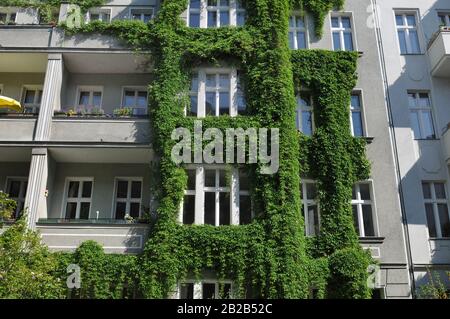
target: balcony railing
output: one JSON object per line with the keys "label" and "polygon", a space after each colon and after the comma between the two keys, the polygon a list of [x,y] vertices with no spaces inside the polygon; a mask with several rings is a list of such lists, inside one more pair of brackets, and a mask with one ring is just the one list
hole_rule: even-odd
{"label": "balcony railing", "polygon": [[91,219],[76,219],[54,218],[49,218],[47,219],[39,219],[37,224],[78,224],[76,225],[85,224],[111,225],[121,225],[144,224],[149,224],[149,220],[142,218],[130,220],[111,219],[107,218]]}

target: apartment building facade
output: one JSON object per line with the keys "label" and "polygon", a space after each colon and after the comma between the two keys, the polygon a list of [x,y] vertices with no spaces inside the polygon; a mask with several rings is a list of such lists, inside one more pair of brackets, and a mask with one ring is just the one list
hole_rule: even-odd
{"label": "apartment building facade", "polygon": [[391,125],[398,159],[399,177],[406,221],[408,228],[412,263],[415,285],[419,287],[428,282],[431,273],[435,280],[439,277],[448,290],[450,286],[448,274],[450,259],[449,239],[450,226],[448,206],[448,179],[449,139],[448,126],[449,118],[448,101],[450,97],[449,85],[450,69],[449,49],[450,45],[449,19],[450,5],[448,1],[433,0],[416,2],[396,0],[390,1],[374,0],[379,30],[379,39],[382,45],[385,70],[385,76]]}
{"label": "apartment building facade", "polygon": [[[20,100],[24,108],[24,113],[8,112],[0,113],[0,187],[19,203],[17,213],[26,206],[29,215],[29,226],[40,231],[44,242],[53,250],[73,250],[83,241],[91,239],[100,242],[108,253],[140,253],[150,231],[144,216],[154,208],[152,193],[153,181],[151,163],[156,160],[152,147],[151,125],[147,107],[147,87],[152,79],[151,58],[136,54],[116,39],[103,35],[81,34],[69,35],[54,25],[39,24],[39,13],[34,9],[0,8],[0,57],[0,94]],[[293,12],[290,19],[288,39],[291,49],[314,49],[359,51],[358,79],[349,108],[353,135],[367,139],[367,151],[372,167],[370,179],[359,183],[354,187],[352,204],[355,224],[361,243],[379,263],[381,269],[377,285],[377,296],[384,298],[411,298],[411,277],[406,232],[403,222],[396,170],[395,148],[390,127],[380,52],[378,48],[379,33],[373,18],[375,7],[372,0],[347,0],[343,9],[330,12],[326,19],[322,38],[316,37],[312,18],[308,13]],[[240,89],[238,71],[230,67],[218,69],[200,68],[192,80],[191,101],[198,107],[185,111],[191,115],[222,115],[220,93],[225,93],[232,102],[225,112],[231,116],[245,112],[245,100]],[[245,11],[236,1],[225,1],[213,10],[205,0],[192,0],[182,16],[188,26],[203,28],[245,24]],[[211,186],[210,194],[221,193],[221,171],[219,167],[212,176],[206,176],[211,170],[196,170],[191,172],[184,205],[180,210],[180,222],[222,224],[217,216],[210,221],[197,214],[199,207],[212,209],[205,194],[199,195],[197,189]],[[138,19],[147,22],[158,13],[158,0],[111,0],[104,7],[89,9],[85,21],[124,19]],[[314,180],[303,179],[301,188],[307,235],[313,236],[320,232],[318,204],[313,194]],[[314,106],[310,95],[303,91],[298,94],[297,127],[304,135],[314,134]],[[202,298],[201,283],[189,282],[175,294],[182,297],[192,295]],[[71,5],[63,3],[57,15],[59,22],[66,21]],[[235,217],[236,206],[231,201],[228,223],[240,223]],[[241,179],[240,199],[248,195]],[[202,283],[212,289],[218,289],[212,280]],[[212,179],[213,185],[201,184]]]}

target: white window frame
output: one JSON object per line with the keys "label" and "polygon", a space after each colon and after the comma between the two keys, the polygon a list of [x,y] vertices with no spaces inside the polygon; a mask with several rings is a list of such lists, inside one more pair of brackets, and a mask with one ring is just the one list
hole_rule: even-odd
{"label": "white window frame", "polygon": [[[361,238],[367,238],[378,237],[379,231],[378,223],[374,189],[372,180],[368,180],[364,181],[359,181],[354,184],[357,199],[352,198],[351,203],[352,206],[357,206],[358,224],[359,232],[358,236]],[[367,237],[365,233],[364,226],[364,217],[362,209],[362,205],[370,205],[372,213],[372,219],[374,236]],[[361,199],[360,184],[365,184],[369,186],[370,200],[365,200]],[[352,219],[353,217],[353,210],[352,212]]]}
{"label": "white window frame", "polygon": [[365,119],[364,107],[364,103],[363,94],[362,90],[356,89],[351,93],[352,96],[355,95],[359,96],[360,105],[359,110],[354,110],[353,111],[352,106],[350,101],[350,123],[352,136],[355,136],[354,132],[354,128],[352,115],[355,111],[356,112],[360,113],[361,117],[361,121],[362,129],[363,133],[361,137],[365,137],[368,136],[367,133],[367,127]]}
{"label": "white window frame", "polygon": [[[332,13],[330,16],[331,40],[332,38],[332,50],[334,50],[334,40],[333,33],[339,32],[339,35],[341,51],[351,51],[355,52],[358,51],[357,48],[355,25],[352,13],[344,12],[340,13]],[[352,40],[353,48],[352,50],[348,50],[345,45],[345,40],[344,33],[350,33]],[[348,18],[350,21],[351,27],[350,29],[343,27],[342,18]],[[332,18],[338,18],[339,23],[339,27],[333,27],[332,22]]]}
{"label": "white window frame", "polygon": [[[450,12],[438,11],[439,26],[442,27],[450,27]],[[443,16],[445,21],[445,25],[441,25],[441,17]]]}
{"label": "white window frame", "polygon": [[[295,50],[302,49],[309,49],[309,43],[308,24],[307,15],[304,13],[299,12],[301,11],[293,11],[289,17],[290,21],[293,17],[294,19],[295,27],[291,27],[289,22],[289,33],[293,33],[293,37],[294,44],[293,42],[294,47],[289,49]],[[305,40],[306,44],[305,48],[299,48],[297,35],[299,33],[304,33],[305,35]],[[297,17],[299,17],[303,18],[304,26],[305,27],[298,27],[297,24]]]}
{"label": "white window frame", "polygon": [[[23,112],[26,113],[39,113],[39,112],[41,105],[44,92],[43,91],[43,85],[34,85],[36,84],[30,85],[27,84],[22,86],[21,95],[22,96],[21,100],[23,108]],[[35,93],[34,99],[33,103],[25,103],[26,91],[34,91]],[[41,100],[38,104],[38,94],[35,94],[40,91],[42,91],[41,98]],[[31,109],[31,112],[28,111]]]}
{"label": "white window frame", "polygon": [[[443,237],[442,233],[441,224],[438,208],[438,204],[447,204],[447,213],[450,219],[450,211],[449,207],[448,198],[447,183],[444,181],[434,181],[424,180],[421,184],[425,183],[430,184],[431,194],[432,199],[425,199],[425,196],[422,196],[424,203],[424,209],[426,214],[425,204],[433,204],[433,211],[436,233],[436,237],[429,237],[432,238],[449,238],[447,237]],[[440,199],[436,198],[435,188],[435,184],[443,184],[445,193],[445,199]],[[429,227],[427,217],[425,216],[427,223],[427,227]],[[429,236],[429,231],[428,234]]]}
{"label": "white window frame", "polygon": [[[132,17],[132,11],[135,10],[150,10],[151,12],[151,16],[150,20],[154,19],[155,14],[154,9],[154,7],[144,7],[140,6],[138,7],[130,7],[128,12],[129,14],[129,18],[130,20],[134,20]],[[144,22],[144,13],[141,13],[140,21]]]}
{"label": "white window frame", "polygon": [[[317,182],[313,180],[307,179],[301,179],[301,187],[300,191],[302,192],[302,201],[303,211],[305,230],[305,235],[310,237],[314,236],[318,236],[320,233],[321,224],[320,207],[319,198],[311,199],[307,197],[307,184],[315,184],[317,189]],[[311,232],[310,225],[309,215],[308,208],[313,205],[317,206],[318,221],[319,223],[318,227],[319,229],[319,233]],[[313,220],[312,222],[314,226],[315,225]]]}
{"label": "white window frame", "polygon": [[[144,182],[143,177],[124,177],[118,176],[114,178],[113,202],[113,207],[112,212],[113,210],[112,218],[116,220],[116,203],[121,202],[126,203],[126,207],[125,216],[130,214],[130,203],[139,203],[139,219],[142,215],[142,208],[143,190]],[[118,181],[127,181],[128,184],[127,189],[127,198],[117,198],[116,196],[118,184]],[[141,193],[140,191],[141,196],[139,199],[131,198],[131,182],[141,182]]]}
{"label": "white window frame", "polygon": [[[213,192],[216,194],[215,219],[215,225],[219,226],[220,222],[219,205],[218,197],[220,193],[227,192],[230,194],[230,225],[240,225],[240,196],[241,192],[239,188],[239,172],[237,168],[233,168],[231,172],[231,185],[226,187],[220,187],[217,185],[214,187],[205,187],[205,170],[228,170],[226,165],[187,165],[186,170],[195,170],[195,190],[185,190],[184,195],[195,195],[195,210],[194,225],[205,225],[205,192]],[[179,210],[179,216],[178,220],[180,224],[183,224],[183,217],[184,201],[182,199]],[[242,191],[242,195],[250,195],[250,191]],[[251,218],[254,218],[253,206],[251,204]],[[217,182],[217,175],[216,176],[216,184]],[[215,172],[219,175],[218,171]]]}
{"label": "white window frame", "polygon": [[145,111],[145,115],[149,114],[148,113],[148,91],[146,87],[144,86],[123,86],[122,88],[121,107],[121,108],[125,108],[126,107],[124,103],[125,95],[125,91],[134,91],[135,96],[134,97],[134,105],[137,105],[136,101],[137,103],[138,92],[146,92],[146,96],[147,102],[146,106],[144,108],[135,106],[134,107],[130,107],[133,111],[133,116],[134,114],[134,110],[137,109],[144,109]]}
{"label": "white window frame", "polygon": [[[16,23],[17,23],[17,18],[19,10],[18,9],[13,7],[8,8],[6,7],[2,7],[4,8],[0,8],[0,13],[5,14],[6,14],[6,18],[5,23],[11,22]],[[15,16],[14,20],[11,20],[11,15],[12,15],[15,14]]]}
{"label": "white window frame", "polygon": [[[16,181],[20,182],[20,186],[19,195],[18,197],[10,197],[12,196],[8,197],[13,200],[17,203],[22,203],[22,208],[24,211],[25,207],[25,203],[27,188],[28,187],[24,185],[28,183],[28,177],[24,176],[7,176],[6,179],[5,188],[5,192],[9,195],[9,186],[11,181]],[[17,205],[17,206],[14,213],[14,218],[18,218],[21,211],[17,209],[19,209],[20,205]]]}
{"label": "white window frame", "polygon": [[[197,113],[197,118],[204,118],[206,115],[206,92],[213,92],[206,89],[206,74],[216,74],[216,90],[215,88],[216,95],[216,114],[211,116],[219,116],[219,94],[220,90],[218,86],[219,85],[218,78],[220,74],[229,74],[230,78],[229,95],[230,93],[229,100],[230,104],[229,115],[233,117],[238,115],[238,107],[237,102],[238,96],[237,73],[238,73],[236,68],[199,68],[192,71],[197,74],[198,78]],[[190,91],[189,96],[195,95],[196,92]],[[185,116],[187,113],[187,109],[190,105],[185,108]]]}
{"label": "white window frame", "polygon": [[[312,127],[311,128],[312,130],[311,135],[313,135],[315,130],[315,124],[314,111],[313,98],[311,92],[306,90],[299,90],[298,94],[296,96],[296,105],[297,105],[295,113],[296,113],[296,125],[298,130],[303,133],[303,112],[311,112]],[[307,94],[310,96],[309,99],[309,105],[305,106],[301,105],[300,100],[301,93],[302,94]]]}
{"label": "white window frame", "polygon": [[[77,203],[77,207],[75,219],[80,219],[80,215],[81,203],[90,203],[88,219],[92,218],[91,217],[92,209],[92,200],[94,193],[94,177],[66,177],[65,180],[64,192],[62,208],[62,212],[61,219],[67,219],[66,217],[67,203]],[[79,182],[78,195],[77,197],[69,198],[68,195],[69,186],[70,182]],[[91,197],[87,198],[82,198],[82,186],[83,182],[92,182]]]}
{"label": "white window frame", "polygon": [[[430,111],[431,125],[433,129],[434,136],[430,139],[432,140],[437,138],[437,132],[436,132],[433,108],[433,102],[431,96],[431,92],[423,90],[408,90],[407,93],[409,114],[414,112],[418,114],[419,122],[419,126],[420,136],[416,137],[414,132],[412,122],[411,125],[411,132],[415,140],[428,139],[424,135],[424,129],[425,125],[424,124],[423,113],[426,111]],[[427,94],[430,106],[428,107],[421,107],[419,104],[420,94]],[[409,101],[409,94],[414,94],[415,105],[414,107],[410,106]]]}
{"label": "white window frame", "polygon": [[[394,21],[396,29],[396,33],[397,41],[398,48],[401,55],[418,55],[422,54],[422,47],[420,33],[420,20],[418,12],[415,10],[407,11],[409,10],[394,10]],[[419,48],[418,52],[412,52],[412,46],[410,34],[411,30],[415,30],[417,34],[417,39]],[[400,37],[399,39],[398,32],[401,31],[405,31],[406,47],[406,53],[401,52]],[[407,20],[407,16],[411,16],[412,14],[415,18],[416,24],[415,26],[409,26]],[[403,25],[401,26],[397,25],[397,15],[402,15]]]}
{"label": "white window frame", "polygon": [[[226,26],[237,26],[237,16],[238,12],[246,12],[245,8],[240,8],[238,5],[238,1],[234,0],[229,0],[229,7],[219,6],[207,6],[207,0],[200,0],[200,9],[190,9],[190,0],[189,2],[187,12],[186,24],[189,28],[190,20],[190,14],[191,12],[200,14],[200,28],[208,28],[208,20],[207,22],[208,11],[222,10],[225,8],[229,8],[229,25]],[[216,27],[220,27],[220,18],[218,14],[217,18]]]}
{"label": "white window frame", "polygon": [[86,23],[90,23],[91,21],[91,14],[97,14],[100,16],[108,15],[109,18],[105,21],[101,20],[103,19],[97,20],[92,20],[95,21],[101,21],[109,23],[111,22],[111,8],[107,7],[101,7],[97,8],[92,8],[87,11],[85,16],[86,22]]}
{"label": "white window frame", "polygon": [[[90,111],[92,108],[97,107],[100,109],[103,109],[103,97],[104,95],[103,90],[103,86],[90,86],[78,85],[76,91],[75,106],[78,110],[79,109],[83,106],[86,111]],[[81,91],[82,92],[89,92],[89,104],[87,105],[81,105],[79,104]],[[100,92],[101,94],[100,102],[100,106],[94,106],[93,103],[93,96],[94,92]]]}
{"label": "white window frame", "polygon": [[215,284],[215,296],[219,296],[219,292],[220,292],[219,286],[220,284],[224,285],[226,284],[230,284],[230,286],[231,298],[233,295],[234,285],[232,281],[230,280],[220,280],[222,281],[211,279],[204,279],[200,280],[185,280],[181,282],[178,283],[177,288],[177,293],[176,295],[177,299],[181,299],[181,286],[184,284],[193,284],[193,298],[196,299],[203,299],[202,290],[202,284]]}

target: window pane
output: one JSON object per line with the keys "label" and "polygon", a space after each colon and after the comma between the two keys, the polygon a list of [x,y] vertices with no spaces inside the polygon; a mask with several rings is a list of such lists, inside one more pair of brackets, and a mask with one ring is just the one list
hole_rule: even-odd
{"label": "window pane", "polygon": [[194,74],[191,79],[190,91],[194,92],[198,92],[198,75],[196,74]]}
{"label": "window pane", "polygon": [[355,184],[352,188],[352,199],[356,200],[357,198],[356,186]]}
{"label": "window pane", "polygon": [[434,131],[433,122],[432,118],[431,111],[422,111],[422,115],[423,131],[423,138],[431,139],[435,138]]}
{"label": "window pane", "polygon": [[347,32],[343,34],[345,35],[344,36],[345,50],[348,51],[352,51],[354,50],[353,43],[352,34],[348,32]]}
{"label": "window pane", "polygon": [[445,187],[443,183],[436,183],[434,184],[435,190],[435,194],[437,199],[446,199]]}
{"label": "window pane", "polygon": [[305,49],[307,47],[306,44],[306,36],[305,32],[297,32],[297,49]]}
{"label": "window pane", "polygon": [[202,286],[202,299],[214,299],[215,297],[215,286],[217,286],[213,283],[203,283]]}
{"label": "window pane", "polygon": [[219,170],[219,186],[222,187],[229,187],[230,182],[227,178],[227,175],[225,170]]}
{"label": "window pane", "polygon": [[197,95],[191,95],[190,98],[190,107],[188,115],[191,116],[197,116],[198,112],[198,100]]}
{"label": "window pane", "polygon": [[102,106],[101,105],[101,94],[102,96],[101,92],[94,92],[93,95],[93,101],[92,105],[98,107]]}
{"label": "window pane", "polygon": [[33,90],[26,90],[25,95],[24,103],[29,104],[33,104],[34,102],[35,95],[35,91]]}
{"label": "window pane", "polygon": [[419,122],[418,113],[414,111],[409,113],[411,114],[410,115],[411,127],[413,131],[415,140],[416,139],[418,139],[422,138],[421,136]]}
{"label": "window pane", "polygon": [[195,190],[196,188],[196,170],[186,170],[187,176],[188,177],[187,184],[187,189],[190,190]]}
{"label": "window pane", "polygon": [[192,224],[194,223],[195,215],[195,196],[193,195],[186,195],[184,196],[183,207],[183,224]]}
{"label": "window pane", "polygon": [[303,28],[305,27],[304,18],[305,17],[297,16],[296,19],[296,27],[299,28]]}
{"label": "window pane", "polygon": [[139,218],[140,214],[140,203],[130,203],[130,216],[134,218]]}
{"label": "window pane", "polygon": [[425,199],[430,199],[432,198],[431,193],[431,187],[430,183],[422,183],[422,187],[423,195]]}
{"label": "window pane", "polygon": [[218,0],[208,0],[208,1],[207,5],[210,6],[217,6],[218,2]]}
{"label": "window pane", "polygon": [[351,109],[355,110],[359,110],[361,108],[360,97],[358,94],[352,94],[351,99]]}
{"label": "window pane", "polygon": [[89,105],[89,101],[90,93],[85,91],[82,91],[80,92],[79,103],[77,104],[82,105]]}
{"label": "window pane", "polygon": [[370,185],[368,184],[366,184],[362,183],[364,184],[359,184],[360,190],[361,199],[364,200],[371,200],[370,189]]}
{"label": "window pane", "polygon": [[207,26],[210,27],[216,27],[217,25],[217,12],[215,11],[208,11],[207,20]]}
{"label": "window pane", "polygon": [[309,93],[305,92],[301,92],[299,95],[299,97],[297,99],[297,104],[299,107],[300,105],[302,109],[306,109],[310,107],[311,107],[311,96]]}
{"label": "window pane", "polygon": [[228,74],[220,74],[219,77],[219,86],[222,88],[229,88],[230,86],[230,75]]}
{"label": "window pane", "polygon": [[417,107],[417,105],[416,94],[414,93],[408,93],[408,103],[409,107],[413,108]]}
{"label": "window pane", "polygon": [[333,29],[334,28],[338,28],[340,27],[339,24],[339,19],[336,17],[332,17],[331,20]]}
{"label": "window pane", "polygon": [[123,106],[126,107],[131,107],[135,105],[135,92],[133,91],[126,90],[124,96],[124,101]]}
{"label": "window pane", "polygon": [[297,49],[295,48],[294,37],[294,32],[289,32],[289,48],[292,49]]}
{"label": "window pane", "polygon": [[338,32],[333,32],[333,40],[334,50],[337,51],[341,50],[340,33]]}
{"label": "window pane", "polygon": [[215,187],[215,178],[216,180],[215,173],[216,175],[216,170],[210,170],[206,169],[205,172],[205,187]]}
{"label": "window pane", "polygon": [[246,13],[241,11],[237,12],[237,26],[243,26],[245,23],[246,17]]}
{"label": "window pane", "polygon": [[352,112],[352,116],[353,134],[355,136],[360,137],[364,135],[363,132],[362,119],[361,112]]}
{"label": "window pane", "polygon": [[396,23],[398,26],[402,26],[404,25],[403,20],[403,16],[401,15],[396,15]]}
{"label": "window pane", "polygon": [[450,237],[450,222],[447,204],[438,204],[438,209],[441,229],[442,237]]}
{"label": "window pane", "polygon": [[180,285],[180,299],[193,299],[194,297],[194,284],[192,283],[185,283]]}
{"label": "window pane", "polygon": [[229,92],[220,92],[219,95],[219,114],[222,115],[229,114],[230,106],[230,96]]}
{"label": "window pane", "polygon": [[307,111],[303,111],[302,114],[302,133],[303,133],[308,136],[311,136],[312,134],[313,129],[312,126],[312,112]]}
{"label": "window pane", "polygon": [[219,206],[220,212],[219,210],[220,218],[220,225],[230,225],[230,198],[229,193],[220,192],[219,197]]}
{"label": "window pane", "polygon": [[411,53],[420,53],[420,47],[419,43],[418,34],[416,30],[411,30],[410,29],[409,34],[411,45]]}
{"label": "window pane", "polygon": [[353,218],[355,230],[358,236],[360,236],[359,224],[358,219],[357,205],[352,205]]}
{"label": "window pane", "polygon": [[117,219],[121,220],[125,218],[124,217],[126,213],[126,203],[122,202],[117,202],[116,205],[116,219]]}
{"label": "window pane", "polygon": [[142,107],[144,108],[148,107],[147,96],[147,92],[143,91],[139,91],[137,97],[137,105],[138,107]]}
{"label": "window pane", "polygon": [[229,284],[224,284],[223,287],[223,294],[221,296],[222,299],[230,299],[231,297],[231,284],[227,283]]}
{"label": "window pane", "polygon": [[427,221],[428,226],[429,236],[433,238],[437,237],[436,227],[433,209],[433,204],[425,204],[426,215]]}
{"label": "window pane", "polygon": [[206,102],[205,109],[206,115],[215,115],[216,105],[216,94],[213,92],[207,92],[206,95]]}
{"label": "window pane", "polygon": [[131,198],[137,199],[141,198],[141,189],[142,183],[139,181],[132,181],[131,186]]}
{"label": "window pane", "polygon": [[240,195],[239,198],[239,206],[240,220],[240,224],[243,225],[251,223],[251,197],[248,195]]}
{"label": "window pane", "polygon": [[19,181],[11,181],[9,185],[9,187],[8,191],[9,197],[14,198],[18,198],[20,194],[20,190],[21,182]]}
{"label": "window pane", "polygon": [[207,74],[206,77],[206,87],[209,88],[216,88],[216,75],[214,74]]}
{"label": "window pane", "polygon": [[228,26],[230,24],[229,19],[229,12],[228,10],[226,11],[220,11],[220,26]]}
{"label": "window pane", "polygon": [[213,192],[205,192],[205,205],[204,210],[205,214],[204,223],[208,225],[215,225],[215,193]]}
{"label": "window pane", "polygon": [[200,7],[200,0],[190,0],[190,8],[193,9],[199,9]]}
{"label": "window pane", "polygon": [[87,203],[85,202],[80,204],[80,219],[89,219],[90,203]]}
{"label": "window pane", "polygon": [[190,13],[189,20],[189,25],[190,27],[194,27],[196,28],[200,27],[200,14],[198,13]]}
{"label": "window pane", "polygon": [[416,24],[416,19],[414,15],[407,15],[406,18],[408,26],[415,26]]}
{"label": "window pane", "polygon": [[401,54],[407,54],[408,52],[406,42],[406,36],[405,31],[398,31],[398,35],[400,48]]}
{"label": "window pane", "polygon": [[38,94],[37,98],[36,103],[40,104],[42,100],[43,90],[38,90],[38,92],[37,90]]}
{"label": "window pane", "polygon": [[308,226],[307,224],[308,230],[308,235],[311,236],[315,236],[319,234],[319,226],[318,213],[318,209],[317,205],[308,205]]}
{"label": "window pane", "polygon": [[371,205],[362,205],[363,220],[365,237],[372,237],[375,235],[374,230],[373,218],[372,209]]}
{"label": "window pane", "polygon": [[431,105],[428,93],[419,93],[419,106],[425,108],[429,108]]}
{"label": "window pane", "polygon": [[92,189],[92,182],[88,181],[87,182],[83,182],[82,193],[82,197],[85,198],[89,198],[91,197]]}
{"label": "window pane", "polygon": [[76,215],[77,203],[67,203],[66,208],[66,219],[75,219],[76,217]]}
{"label": "window pane", "polygon": [[116,197],[119,198],[127,198],[128,186],[128,181],[118,181],[117,184],[117,193]]}
{"label": "window pane", "polygon": [[243,171],[241,170],[239,170],[239,187],[241,191],[248,191],[250,188],[248,175]]}
{"label": "window pane", "polygon": [[351,22],[349,17],[342,17],[341,22],[342,20],[342,27],[347,29],[351,29]]}
{"label": "window pane", "polygon": [[220,0],[220,6],[229,6],[230,4],[229,5],[229,0]]}
{"label": "window pane", "polygon": [[317,185],[314,183],[306,183],[306,187],[307,199],[316,199],[317,197]]}
{"label": "window pane", "polygon": [[78,197],[79,182],[77,181],[70,181],[69,183],[68,194],[68,198],[74,198]]}

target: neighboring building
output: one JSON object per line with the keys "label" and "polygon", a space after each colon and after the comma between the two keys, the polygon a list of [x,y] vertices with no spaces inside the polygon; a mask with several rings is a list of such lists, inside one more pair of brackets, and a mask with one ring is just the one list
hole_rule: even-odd
{"label": "neighboring building", "polygon": [[391,124],[398,160],[400,184],[405,216],[407,220],[415,284],[416,288],[428,282],[427,269],[438,273],[446,287],[450,288],[449,277],[447,273],[450,269],[450,247],[449,186],[450,134],[448,130],[450,119],[450,111],[448,103],[450,99],[450,2],[446,0],[411,1],[403,0],[376,0],[377,20],[384,58],[385,76]]}
{"label": "neighboring building", "polygon": [[[25,108],[25,114],[0,114],[0,187],[30,211],[29,226],[40,230],[44,242],[53,250],[72,250],[85,240],[92,239],[102,243],[108,252],[137,253],[142,249],[148,234],[148,225],[137,223],[129,224],[124,221],[126,213],[138,220],[150,208],[152,201],[150,190],[152,182],[150,163],[155,158],[151,147],[150,124],[147,114],[147,86],[152,80],[151,63],[110,37],[95,35],[66,35],[60,30],[49,25],[40,25],[37,11],[0,7],[0,20],[6,23],[0,27],[0,93],[20,100]],[[343,11],[334,11],[326,18],[323,38],[317,39],[314,34],[313,18],[293,11],[287,36],[292,49],[352,50],[360,52],[358,67],[359,79],[349,106],[353,135],[368,139],[367,152],[372,165],[371,178],[355,185],[352,203],[356,226],[362,246],[370,250],[374,258],[380,261],[381,274],[377,295],[383,298],[411,298],[410,266],[398,190],[394,151],[385,100],[384,80],[378,47],[377,29],[367,22],[373,18],[372,0],[347,0]],[[220,98],[219,92],[235,97],[226,112],[231,115],[243,113],[245,101],[240,89],[238,69],[220,69],[213,80],[211,70],[199,69],[191,87],[191,99],[197,107],[187,111],[190,115],[219,114],[223,111],[215,100],[216,108],[200,107],[208,104],[208,93]],[[212,185],[201,185],[206,195],[194,199],[200,176],[211,174],[211,170],[198,169],[189,173],[191,179],[185,194],[184,210],[179,222],[193,223],[235,223],[232,213],[230,220],[222,221],[216,216],[198,215],[197,205],[207,206],[209,197],[237,191],[221,187],[221,169],[214,170],[211,176]],[[103,8],[90,9],[86,20],[137,19],[148,21],[157,13],[159,3],[155,0],[112,1]],[[245,11],[234,0],[229,8],[205,11],[198,1],[191,1],[191,5],[183,15],[188,25],[195,27],[216,27],[224,25],[242,25],[245,21]],[[387,55],[388,65],[393,62],[388,78],[395,85],[407,75],[393,73],[400,62],[388,60],[395,57],[418,59],[413,65],[412,77],[419,80],[394,97],[407,102],[409,93],[412,101],[420,100],[431,86],[420,87],[419,81],[432,81],[427,76],[427,56],[403,56],[398,52]],[[313,181],[304,180],[301,187],[308,235],[313,236],[320,231]],[[306,135],[314,132],[313,103],[307,91],[298,95],[297,126]],[[410,202],[412,209],[423,206],[420,189],[422,180],[435,190],[441,190],[439,182],[447,180],[446,170],[436,177],[416,178],[405,187],[415,189]],[[428,152],[438,152],[441,146],[437,140],[414,142],[407,123],[407,129],[396,132],[397,138],[407,133],[411,143],[402,136],[402,145],[411,145],[411,150],[400,150],[400,164],[411,158],[414,143],[427,143]],[[415,214],[411,212],[420,227],[412,245],[423,248],[428,242],[424,209]],[[179,287],[178,295],[202,297],[200,283],[187,282]],[[421,118],[418,134],[428,134],[425,118],[429,107],[418,104],[414,109]],[[446,158],[430,156],[424,164],[429,171],[437,166],[444,171]],[[203,290],[212,296],[218,288],[216,282],[205,280]],[[438,209],[444,203],[434,190],[429,204]],[[59,13],[59,21],[66,20],[69,4],[62,4]],[[383,37],[394,41],[396,30],[382,29]],[[67,116],[71,111],[95,115],[87,117]],[[125,106],[131,108],[131,115],[117,116]],[[440,63],[435,71],[445,75],[446,63]],[[248,197],[248,190],[242,186],[239,192],[240,199]],[[405,50],[416,50],[414,42],[406,41]],[[432,240],[433,245],[445,245],[444,241]],[[394,50],[398,47],[388,42],[384,46]],[[424,254],[423,264],[431,263]],[[228,84],[222,87],[224,73]],[[401,110],[402,102],[392,106]],[[224,289],[231,290],[231,282]]]}

